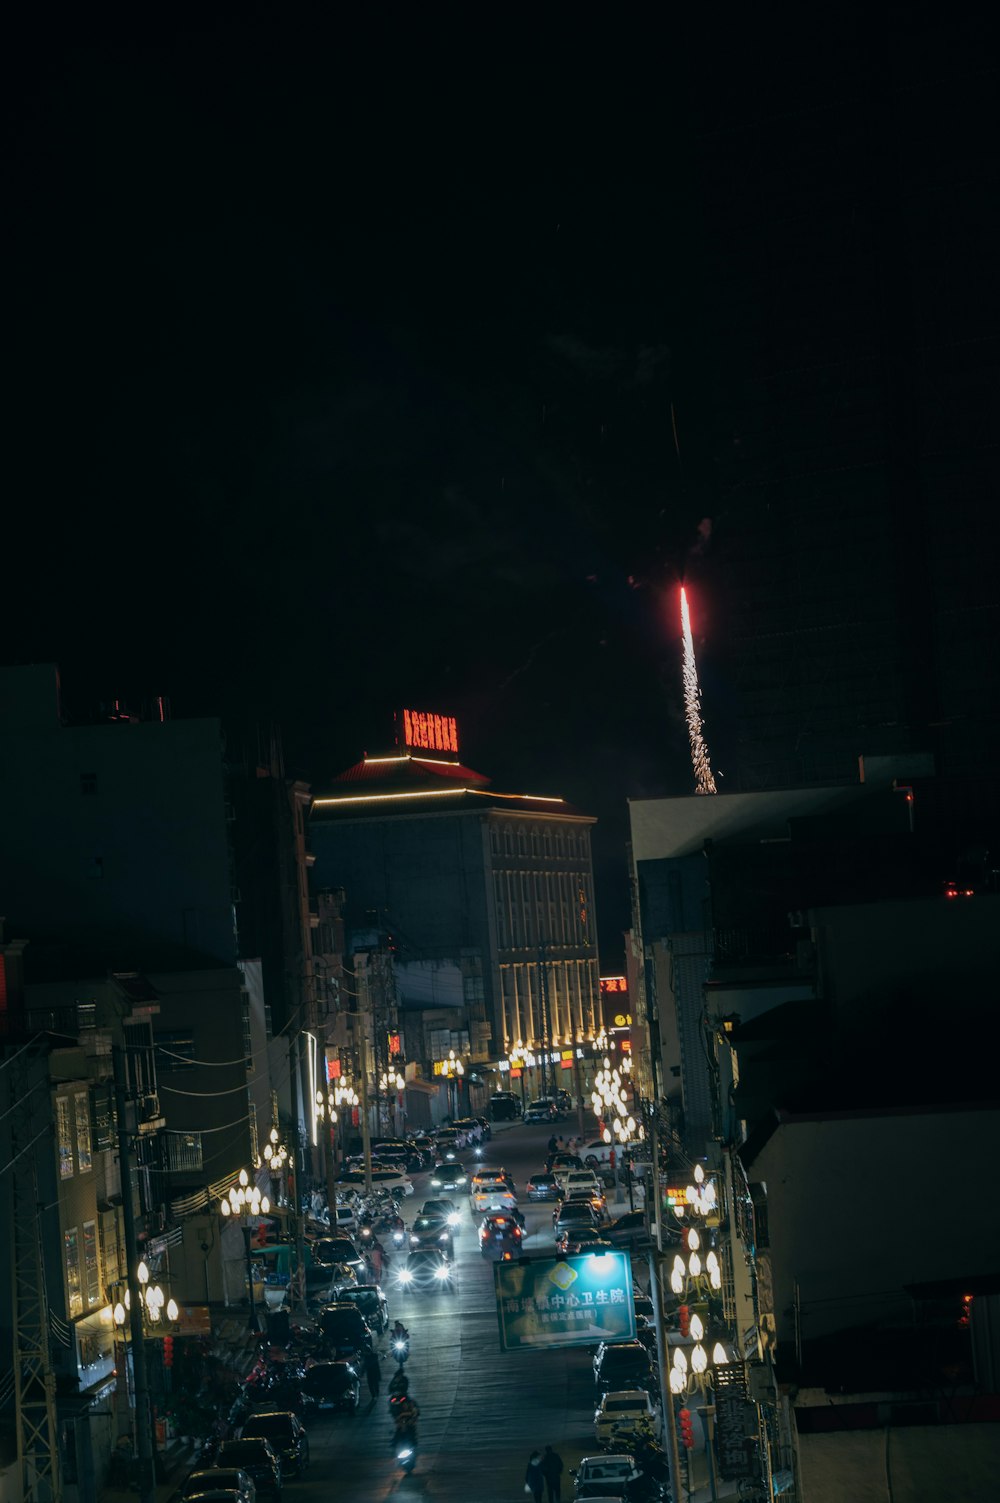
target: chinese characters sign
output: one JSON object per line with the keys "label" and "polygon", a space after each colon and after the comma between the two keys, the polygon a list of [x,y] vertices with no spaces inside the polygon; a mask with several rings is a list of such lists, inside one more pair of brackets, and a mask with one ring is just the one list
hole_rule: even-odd
{"label": "chinese characters sign", "polygon": [[606,995],[612,993],[627,993],[627,980],[625,976],[606,976],[600,978],[600,989],[601,993]]}
{"label": "chinese characters sign", "polygon": [[405,747],[458,752],[457,720],[453,717],[402,709],[403,739]]}
{"label": "chinese characters sign", "polygon": [[616,1250],[602,1254],[537,1259],[495,1264],[494,1273],[500,1341],[503,1350],[589,1345],[602,1340],[634,1339],[636,1327],[629,1254]]}

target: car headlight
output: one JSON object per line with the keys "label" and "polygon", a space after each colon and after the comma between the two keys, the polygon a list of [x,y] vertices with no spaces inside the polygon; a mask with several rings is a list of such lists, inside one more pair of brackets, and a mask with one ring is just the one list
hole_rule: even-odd
{"label": "car headlight", "polygon": [[398,1282],[404,1285],[409,1284],[412,1280],[413,1276],[411,1270],[403,1268],[405,1269],[400,1270],[398,1276]]}
{"label": "car headlight", "polygon": [[450,1233],[444,1233],[439,1236],[439,1242],[446,1243],[450,1241]]}
{"label": "car headlight", "polygon": [[432,1187],[441,1187],[442,1181],[438,1178],[432,1178],[431,1183]]}
{"label": "car headlight", "polygon": [[458,1213],[452,1213],[447,1219],[448,1227],[454,1227],[460,1224],[461,1219]]}
{"label": "car headlight", "polygon": [[435,1271],[435,1276],[438,1280],[443,1281],[450,1278],[450,1268],[446,1265],[440,1265]]}

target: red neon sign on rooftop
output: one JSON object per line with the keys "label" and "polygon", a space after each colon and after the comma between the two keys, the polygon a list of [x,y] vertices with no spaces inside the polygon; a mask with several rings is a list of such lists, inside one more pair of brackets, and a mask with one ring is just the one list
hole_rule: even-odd
{"label": "red neon sign on rooftop", "polygon": [[457,722],[454,717],[402,709],[403,744],[409,748],[458,752]]}

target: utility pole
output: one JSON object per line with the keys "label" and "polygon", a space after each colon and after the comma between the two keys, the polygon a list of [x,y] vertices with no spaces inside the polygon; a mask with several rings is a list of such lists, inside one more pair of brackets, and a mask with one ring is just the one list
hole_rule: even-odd
{"label": "utility pole", "polygon": [[[292,1108],[289,1189],[289,1212],[290,1230],[295,1244],[295,1269],[292,1286],[295,1292],[294,1297],[301,1308],[305,1301],[305,1250],[301,1206],[300,1170],[303,1158],[300,1124],[306,1117],[301,1069],[301,1031],[296,1029],[289,1041],[289,1058]],[[309,1102],[308,1111],[314,1110],[314,1103]]]}
{"label": "utility pole", "polygon": [[360,1099],[362,1143],[364,1163],[365,1193],[371,1196],[373,1187],[372,1172],[371,1137],[369,1117],[369,1075],[368,1026],[370,1015],[370,997],[369,954],[360,953],[355,956],[355,970],[358,989],[358,1019],[359,1093]]}
{"label": "utility pole", "polygon": [[[670,1477],[670,1492],[673,1500],[679,1500],[681,1474],[673,1396],[670,1386],[671,1361],[668,1337],[664,1324],[665,1317],[663,1305],[663,1262],[662,1195],[660,1169],[658,1103],[655,1099],[651,1104],[650,1129],[652,1152],[652,1196],[655,1218],[655,1248],[651,1248],[649,1255],[650,1292],[654,1307],[654,1318],[658,1357],[661,1410],[667,1434],[667,1454]],[[646,1201],[647,1221],[650,1215],[650,1198],[647,1192]]]}
{"label": "utility pole", "polygon": [[152,1415],[145,1350],[143,1290],[138,1278],[138,1255],[133,1198],[131,1141],[127,1121],[128,1108],[125,1051],[121,1045],[113,1045],[112,1051],[119,1161],[125,1241],[135,1408],[136,1445],[139,1503],[155,1503],[155,1476]]}

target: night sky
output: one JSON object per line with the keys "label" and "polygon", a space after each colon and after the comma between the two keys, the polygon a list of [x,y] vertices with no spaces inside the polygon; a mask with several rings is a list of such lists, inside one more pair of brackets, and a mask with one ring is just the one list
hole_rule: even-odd
{"label": "night sky", "polygon": [[717,481],[731,363],[712,311],[699,142],[743,112],[802,108],[812,91],[850,86],[868,38],[863,12],[799,18],[796,30],[755,13],[735,29],[717,12],[699,21],[575,8],[378,7],[350,20],[341,6],[326,21],[258,18],[252,9],[205,29],[185,30],[170,11],[153,22],[47,24],[9,49],[8,321],[14,379],[8,471],[13,477],[4,583],[3,659],[59,661],[68,709],[168,695],[175,715],[223,712],[238,736],[273,721],[282,726],[289,768],[322,789],[330,775],[390,739],[392,712],[403,703],[459,716],[463,758],[509,790],[561,794],[597,816],[598,902],[604,968],[618,967],[628,908],[624,848],[627,796],[693,792],[682,713],[676,586],[682,571],[696,587],[709,744],[723,773],[731,728],[715,586],[728,500]]}

